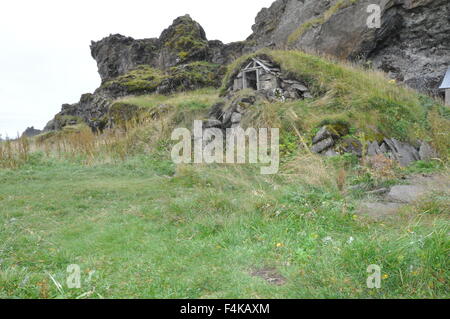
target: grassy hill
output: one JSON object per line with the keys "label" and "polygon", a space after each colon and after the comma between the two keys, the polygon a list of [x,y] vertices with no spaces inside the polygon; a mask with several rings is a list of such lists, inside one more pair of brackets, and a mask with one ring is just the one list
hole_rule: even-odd
{"label": "grassy hill", "polygon": [[[83,125],[67,127],[62,131],[0,144],[0,297],[81,298],[423,298],[449,297],[449,193],[445,188],[400,209],[397,213],[380,220],[359,213],[359,203],[371,197],[367,192],[374,189],[405,183],[404,178],[416,174],[437,175],[448,181],[449,113],[439,102],[391,82],[381,73],[294,51],[267,51],[259,54],[267,54],[292,75],[307,80],[315,99],[273,103],[258,101],[247,115],[244,123],[257,127],[279,127],[281,131],[281,169],[278,175],[262,176],[255,165],[174,165],[170,159],[172,129],[179,127],[191,128],[193,119],[206,118],[211,105],[225,98],[220,96],[235,71],[249,56],[241,58],[228,68],[222,90],[208,88],[170,95],[148,95],[124,97],[115,102],[119,118],[127,109],[139,115],[130,122],[128,117],[114,129],[96,135]],[[350,128],[350,135],[363,141],[389,136],[412,142],[421,139],[429,141],[440,153],[441,159],[401,168],[392,163],[378,166],[349,155],[326,158],[312,154],[305,147],[323,123],[346,123]],[[367,267],[373,264],[382,266],[382,289],[367,289]],[[67,268],[71,263],[81,266],[81,289],[69,289],[66,284]]]}

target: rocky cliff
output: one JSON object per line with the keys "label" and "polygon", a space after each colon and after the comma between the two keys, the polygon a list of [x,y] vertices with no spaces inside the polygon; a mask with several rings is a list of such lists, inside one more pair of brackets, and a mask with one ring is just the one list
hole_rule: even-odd
{"label": "rocky cliff", "polygon": [[227,64],[244,53],[249,52],[245,42],[238,42],[225,45],[220,41],[216,40],[212,41],[208,41],[204,30],[200,24],[195,21],[188,15],[177,18],[170,27],[163,31],[159,38],[136,40],[130,37],[126,37],[119,34],[111,35],[97,42],[92,42],[91,47],[91,51],[92,57],[96,60],[102,81],[106,81],[124,74],[134,69],[140,65],[149,65],[155,68],[164,69],[196,61],[205,61],[218,64]]}
{"label": "rocky cliff", "polygon": [[[435,93],[438,86],[450,62],[450,2],[446,0],[277,0],[270,8],[264,9],[258,14],[250,40],[256,42],[256,48],[268,47],[297,49],[328,54],[344,59],[363,61],[390,74],[394,78],[405,83],[414,88],[427,93]],[[369,28],[366,23],[369,16],[367,9],[370,4],[378,4],[381,9],[381,28]]]}
{"label": "rocky cliff", "polygon": [[223,66],[245,53],[251,52],[252,48],[245,41],[228,44],[224,44],[219,40],[208,41],[204,29],[188,15],[175,19],[172,25],[163,31],[159,38],[142,39],[138,40],[118,34],[111,35],[97,42],[91,42],[91,55],[96,60],[102,84],[94,93],[83,94],[78,104],[64,104],[60,112],[47,125],[43,131],[57,130],[69,125],[85,122],[94,130],[100,130],[113,124],[108,116],[109,109],[113,100],[123,96],[157,93],[166,94],[181,90],[191,90],[202,87],[211,86],[219,87],[221,83],[221,76],[224,72]]}
{"label": "rocky cliff", "polygon": [[[97,62],[100,75],[103,81],[122,75],[139,65],[146,64],[162,69],[193,61],[207,61],[220,64],[226,64],[245,53],[255,51],[262,48],[297,49],[326,54],[363,63],[389,73],[391,77],[406,84],[422,92],[436,94],[438,85],[450,63],[450,2],[446,0],[276,0],[270,8],[263,8],[256,18],[252,34],[246,41],[228,44],[217,41],[208,41],[202,27],[188,16],[181,17],[175,20],[172,26],[163,31],[159,38],[137,40],[119,35],[112,35],[97,42],[93,42],[91,47],[92,55]],[[371,3],[379,5],[381,10],[381,28],[368,28],[367,21],[369,16],[368,7]]]}
{"label": "rocky cliff", "polygon": [[[252,35],[245,41],[227,44],[217,40],[211,41],[207,39],[204,29],[188,15],[176,19],[171,26],[162,32],[159,38],[138,40],[117,34],[109,36],[91,44],[92,57],[96,60],[103,85],[92,94],[85,94],[77,104],[63,105],[62,110],[47,126],[45,130],[57,129],[75,122],[84,121],[95,129],[101,129],[108,124],[107,114],[112,101],[119,97],[130,94],[169,93],[179,90],[187,90],[205,86],[219,86],[222,71],[220,67],[226,65],[242,55],[263,48],[298,49],[332,55],[342,59],[349,59],[387,72],[392,77],[422,92],[436,94],[438,85],[450,63],[450,2],[446,0],[276,0],[270,8],[263,8],[256,18]],[[379,4],[381,11],[381,28],[370,28],[366,25],[369,14],[367,10],[369,4]]]}

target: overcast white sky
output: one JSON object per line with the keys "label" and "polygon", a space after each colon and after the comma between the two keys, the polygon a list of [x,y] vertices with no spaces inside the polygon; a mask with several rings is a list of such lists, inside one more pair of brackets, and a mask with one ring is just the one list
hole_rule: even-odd
{"label": "overcast white sky", "polygon": [[75,1],[61,0],[15,0],[0,2],[0,135],[14,137],[28,126],[42,129],[53,116],[60,111],[62,103],[76,103],[83,93],[92,92],[99,86],[100,80],[95,61],[91,58],[89,46],[91,40],[98,40],[110,34],[118,33],[136,38],[145,38],[158,37],[163,29],[167,28],[175,18],[188,13],[203,26],[209,40],[218,39],[224,42],[244,40],[249,35],[257,13],[264,7],[268,7],[274,0],[145,0],[79,0]]}

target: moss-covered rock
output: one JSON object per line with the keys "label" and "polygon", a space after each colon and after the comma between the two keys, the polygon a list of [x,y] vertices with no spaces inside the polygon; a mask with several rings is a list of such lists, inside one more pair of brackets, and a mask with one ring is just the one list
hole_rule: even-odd
{"label": "moss-covered rock", "polygon": [[154,68],[148,65],[142,65],[123,75],[108,81],[103,84],[101,87],[116,96],[123,96],[131,94],[140,94],[153,93],[167,76],[163,71]]}
{"label": "moss-covered rock", "polygon": [[218,65],[207,62],[193,62],[189,64],[185,64],[170,68],[165,72],[147,65],[142,65],[126,74],[106,82],[101,87],[107,91],[114,97],[119,97],[129,95],[139,95],[155,93],[168,94],[179,91],[195,90],[204,87],[216,87],[220,86],[222,76],[225,70]]}
{"label": "moss-covered rock", "polygon": [[74,126],[83,123],[83,119],[77,116],[67,115],[61,115],[59,114],[55,116],[54,121],[54,125],[56,130],[60,130],[67,126]]}
{"label": "moss-covered rock", "polygon": [[351,127],[349,123],[343,120],[324,120],[320,123],[319,128],[325,128],[333,138],[340,138],[345,136],[349,134],[350,132],[350,127]]}
{"label": "moss-covered rock", "polygon": [[130,125],[135,125],[141,122],[143,113],[145,113],[144,109],[132,104],[121,102],[116,102],[111,106],[107,116],[109,120],[109,124],[115,127],[125,128]]}
{"label": "moss-covered rock", "polygon": [[158,89],[159,93],[165,94],[177,91],[182,91],[193,90],[205,87],[219,87],[224,73],[224,68],[218,65],[206,62],[194,62],[189,64],[177,66],[169,69],[167,78],[166,78]]}
{"label": "moss-covered rock", "polygon": [[164,46],[177,55],[180,63],[195,60],[206,60],[208,53],[208,43],[205,32],[201,26],[188,15],[177,18],[172,25],[162,33],[160,39]]}
{"label": "moss-covered rock", "polygon": [[345,138],[337,145],[336,149],[338,152],[342,154],[347,153],[356,155],[360,158],[363,154],[363,146],[361,142],[357,139],[356,138],[348,137],[349,138]]}
{"label": "moss-covered rock", "polygon": [[83,123],[79,123],[79,124],[72,125],[68,125],[56,131],[51,131],[45,132],[36,136],[35,137],[35,142],[39,144],[42,143],[50,143],[50,144],[58,141],[59,140],[66,138],[74,134],[77,134],[84,131],[89,131],[91,130],[87,124]]}
{"label": "moss-covered rock", "polygon": [[333,124],[327,125],[327,129],[331,132],[333,136],[342,137],[348,135],[350,131],[348,125],[341,123],[335,123],[337,124]]}

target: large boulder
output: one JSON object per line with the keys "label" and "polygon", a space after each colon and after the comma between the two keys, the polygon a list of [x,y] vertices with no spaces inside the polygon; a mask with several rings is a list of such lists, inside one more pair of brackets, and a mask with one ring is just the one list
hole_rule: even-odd
{"label": "large boulder", "polygon": [[188,15],[176,19],[170,27],[163,31],[159,39],[162,45],[159,60],[159,68],[167,68],[182,63],[194,61],[205,61],[208,59],[209,51],[209,46],[205,31],[200,24],[195,21]]}
{"label": "large boulder", "polygon": [[332,136],[331,132],[328,130],[327,126],[323,126],[315,136],[313,139],[313,144],[316,144],[323,140],[328,138]]}
{"label": "large boulder", "polygon": [[358,139],[349,137],[350,138],[345,138],[340,142],[339,146],[339,150],[343,153],[351,154],[356,155],[361,158],[363,154],[363,146],[361,142]]}
{"label": "large boulder", "polygon": [[380,144],[376,141],[372,142],[368,142],[367,151],[367,156],[372,157],[379,155],[384,155],[387,157],[397,161],[401,166],[405,167],[416,161],[422,160],[423,161],[429,161],[433,159],[439,157],[437,153],[429,143],[425,142],[420,142],[420,146],[416,147],[411,144],[405,142],[401,142],[393,138],[392,139],[386,138]]}
{"label": "large boulder", "polygon": [[377,141],[372,141],[374,142],[368,142],[367,154],[370,158],[371,157],[381,154],[380,146]]}
{"label": "large boulder", "polygon": [[315,153],[320,153],[327,150],[333,146],[334,146],[335,142],[332,137],[328,137],[330,138],[326,138],[326,139],[319,142],[314,145],[313,146],[311,150]]}
{"label": "large boulder", "polygon": [[416,148],[409,144],[401,142],[393,138],[394,139],[384,139],[384,141],[389,147],[391,153],[394,157],[400,164],[401,166],[405,167],[416,161],[420,160],[419,152]]}
{"label": "large boulder", "polygon": [[425,194],[426,194],[426,188],[420,185],[398,185],[393,187],[392,187],[389,193],[386,198],[391,202],[404,203],[411,203],[415,201]]}
{"label": "large boulder", "polygon": [[118,34],[113,34],[97,42],[92,42],[91,47],[91,55],[96,60],[99,74],[103,82],[124,74],[135,68],[139,65],[145,64],[150,65],[157,65],[159,60],[159,51],[161,47],[160,41],[156,38],[150,39],[138,40]]}
{"label": "large boulder", "polygon": [[425,161],[429,161],[433,159],[438,157],[438,155],[437,153],[429,143],[425,142],[421,142],[419,153],[420,160]]}

